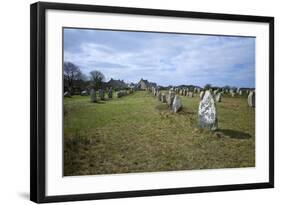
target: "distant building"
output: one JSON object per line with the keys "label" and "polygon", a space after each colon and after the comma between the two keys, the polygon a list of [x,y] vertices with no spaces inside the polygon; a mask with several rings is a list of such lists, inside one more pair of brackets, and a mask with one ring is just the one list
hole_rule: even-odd
{"label": "distant building", "polygon": [[107,83],[108,88],[109,87],[112,87],[114,89],[119,89],[126,88],[129,86],[122,80],[115,80],[111,78]]}
{"label": "distant building", "polygon": [[132,83],[128,84],[128,87],[132,89],[133,89],[137,86],[135,85],[137,84]]}
{"label": "distant building", "polygon": [[144,90],[152,87],[156,87],[158,85],[155,83],[150,82],[147,80],[142,79],[137,83],[136,88],[139,89]]}

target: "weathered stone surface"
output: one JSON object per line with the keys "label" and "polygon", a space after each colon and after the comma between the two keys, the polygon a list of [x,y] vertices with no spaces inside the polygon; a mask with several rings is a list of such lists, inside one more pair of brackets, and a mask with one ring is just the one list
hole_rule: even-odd
{"label": "weathered stone surface", "polygon": [[158,87],[156,90],[156,96],[158,96],[160,92]]}
{"label": "weathered stone surface", "polygon": [[184,95],[184,89],[181,89],[180,94],[183,95]]}
{"label": "weathered stone surface", "polygon": [[104,91],[101,89],[99,89],[99,96],[101,100],[104,100]]}
{"label": "weathered stone surface", "polygon": [[179,96],[175,96],[174,101],[173,99],[172,109],[174,113],[175,111],[175,113],[179,111],[182,107],[182,103],[180,97]]}
{"label": "weathered stone surface", "polygon": [[88,95],[88,91],[85,90],[81,92],[81,96],[87,96]]}
{"label": "weathered stone surface", "polygon": [[200,101],[198,113],[199,119],[199,127],[202,128],[206,128],[212,130],[217,130],[218,128],[218,123],[217,116],[216,105],[212,95],[210,91],[206,90],[203,99]]}
{"label": "weathered stone surface", "polygon": [[97,100],[96,93],[94,89],[91,89],[90,92],[90,96],[91,102],[97,102]]}
{"label": "weathered stone surface", "polygon": [[161,98],[162,94],[159,90],[158,92],[158,96],[157,96],[159,101],[161,101]]}
{"label": "weathered stone surface", "polygon": [[166,94],[162,93],[161,98],[162,103],[166,103]]}
{"label": "weathered stone surface", "polygon": [[125,96],[129,93],[125,90],[120,91],[116,92],[116,97],[118,98],[122,98],[120,97]]}
{"label": "weathered stone surface", "polygon": [[255,92],[254,91],[250,91],[250,92],[248,96],[248,105],[251,107],[255,107]]}
{"label": "weathered stone surface", "polygon": [[113,92],[111,87],[108,92],[108,98],[112,98],[113,96]]}
{"label": "weathered stone surface", "polygon": [[236,93],[239,94],[240,92],[240,88],[237,88]]}
{"label": "weathered stone surface", "polygon": [[230,94],[233,98],[235,96],[235,92],[231,89],[230,92]]}
{"label": "weathered stone surface", "polygon": [[170,90],[168,94],[167,101],[168,106],[171,108],[173,103],[173,101],[175,97],[175,92],[171,90]]}
{"label": "weathered stone surface", "polygon": [[71,95],[69,91],[65,91],[67,92],[64,92],[64,97],[71,97]]}
{"label": "weathered stone surface", "polygon": [[200,95],[200,100],[202,100],[204,96],[205,92],[206,91],[201,91],[199,97]]}
{"label": "weathered stone surface", "polygon": [[193,92],[189,92],[188,95],[190,97],[194,97],[194,96]]}
{"label": "weathered stone surface", "polygon": [[221,97],[222,99],[221,95],[223,95],[221,93],[217,93],[215,97],[216,102],[221,102]]}
{"label": "weathered stone surface", "polygon": [[218,90],[214,90],[213,92],[214,96],[218,93]]}
{"label": "weathered stone surface", "polygon": [[123,95],[122,96],[122,91],[118,91],[117,93],[116,91],[116,96],[117,98],[121,98]]}

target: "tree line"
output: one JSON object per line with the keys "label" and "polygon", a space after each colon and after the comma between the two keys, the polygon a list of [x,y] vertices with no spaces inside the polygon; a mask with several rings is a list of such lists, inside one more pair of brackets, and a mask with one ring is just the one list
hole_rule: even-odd
{"label": "tree line", "polygon": [[64,62],[64,92],[67,91],[73,94],[80,92],[79,93],[84,90],[92,88],[97,90],[101,88],[102,88],[103,84],[105,80],[105,77],[103,73],[97,70],[92,70],[88,75],[84,74],[78,66],[71,62]]}

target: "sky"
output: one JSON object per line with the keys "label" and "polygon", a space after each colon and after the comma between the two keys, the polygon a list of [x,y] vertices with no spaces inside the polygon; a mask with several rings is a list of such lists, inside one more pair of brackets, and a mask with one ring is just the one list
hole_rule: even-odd
{"label": "sky", "polygon": [[110,78],[123,80],[128,83],[132,82],[136,83],[142,78],[163,86],[174,85],[195,85],[203,87],[204,85],[209,84],[216,86],[255,87],[255,37],[241,37],[210,35],[182,34],[146,32],[120,31],[89,29],[76,29],[64,28],[64,61],[72,62],[78,66],[84,74],[88,75],[91,70],[100,70],[105,76],[107,82]]}

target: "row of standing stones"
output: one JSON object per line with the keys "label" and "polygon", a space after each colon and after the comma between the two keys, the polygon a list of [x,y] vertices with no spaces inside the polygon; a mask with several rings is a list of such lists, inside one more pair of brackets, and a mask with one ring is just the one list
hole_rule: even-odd
{"label": "row of standing stones", "polygon": [[[98,102],[98,100],[102,100],[101,101],[105,100],[105,91],[103,89],[99,89],[98,92],[98,97],[96,91],[93,89],[91,89],[90,92],[86,91],[82,91],[81,94],[81,96],[86,96],[90,95],[90,101],[94,103]],[[122,97],[130,94],[134,92],[133,91],[132,89],[128,90],[124,90],[118,91],[116,92],[116,96],[117,98],[121,98]],[[110,88],[107,93],[108,97],[108,99],[112,99],[113,97],[113,92],[112,88]],[[64,97],[71,97],[70,93],[69,92],[65,92],[64,95]]]}
{"label": "row of standing stones", "polygon": [[[199,92],[200,101],[198,111],[199,123],[199,127],[203,128],[207,128],[211,130],[218,130],[218,120],[217,115],[216,102],[219,103],[222,99],[222,95],[229,94],[233,97],[237,94],[238,95],[243,95],[243,91],[238,89],[236,92],[232,90],[221,90],[223,91],[215,90],[208,90],[204,91],[196,87],[192,93],[188,88],[185,89],[171,88],[168,93],[169,94],[161,93],[157,88],[153,87],[149,90],[152,91],[153,95],[158,97],[158,100],[162,102],[162,103],[166,103],[171,110],[176,113],[182,109],[182,105],[181,98],[177,94],[184,96],[193,97]],[[255,91],[251,90],[247,90],[248,97],[247,100],[249,106],[255,108]],[[133,89],[129,90],[123,90],[116,92],[116,97],[120,98],[129,94],[133,93]],[[90,96],[91,102],[98,102],[98,98],[94,89],[90,89]],[[98,96],[100,100],[105,100],[105,91],[102,89],[98,89]],[[111,88],[108,91],[108,98],[111,99],[113,98],[113,92]],[[88,91],[82,91],[81,94],[83,97],[89,95]],[[67,91],[64,94],[65,97],[69,97],[71,96]]]}
{"label": "row of standing stones", "polygon": [[[224,90],[220,92],[217,90],[211,91],[213,90],[208,90],[204,91],[199,89],[194,89],[194,92],[192,92],[187,89],[182,89],[174,88],[176,89],[171,88],[166,97],[166,94],[160,92],[157,88],[153,87],[150,91],[152,92],[154,96],[157,96],[159,101],[166,103],[171,110],[176,113],[182,108],[182,104],[181,99],[177,94],[190,97],[194,97],[196,92],[199,93],[200,101],[198,111],[198,118],[199,124],[198,122],[200,128],[206,128],[214,131],[218,129],[218,119],[217,115],[216,102],[218,103],[221,102],[222,95],[226,93],[230,93],[233,98],[235,96],[235,92],[232,90]],[[247,101],[249,106],[253,108],[255,107],[255,91],[247,90],[248,96]],[[243,91],[238,89],[236,92],[238,95],[242,95]]]}
{"label": "row of standing stones", "polygon": [[170,89],[167,96],[166,95],[165,93],[162,93],[157,89],[153,87],[152,86],[151,92],[152,90],[153,95],[158,97],[158,100],[162,102],[162,103],[166,103],[171,110],[176,113],[177,112],[182,108],[182,104],[181,99],[178,95],[177,96],[173,89]]}
{"label": "row of standing stones", "polygon": [[[129,90],[124,90],[118,91],[116,92],[116,96],[117,98],[121,98],[122,97],[133,93],[133,90],[131,89]],[[93,89],[91,89],[90,92],[90,96],[91,102],[97,102],[98,100],[96,95],[96,91]],[[99,89],[98,91],[98,95],[100,99],[101,100],[105,100],[104,93],[105,93],[103,89]],[[113,91],[111,87],[108,91],[108,99],[112,99],[113,97]]]}

